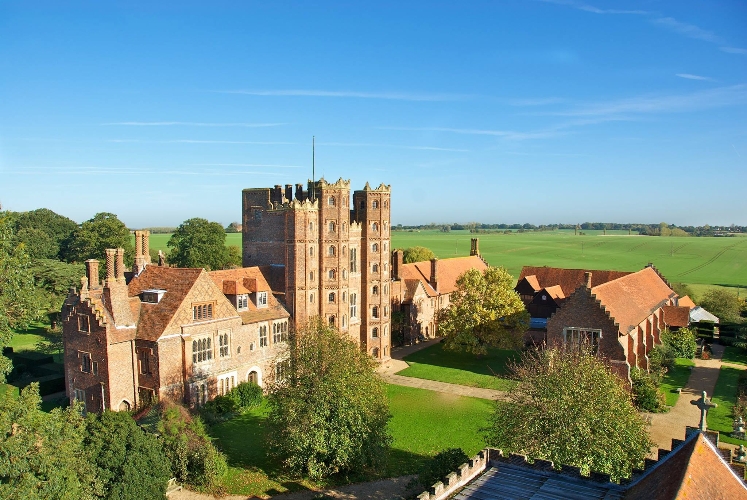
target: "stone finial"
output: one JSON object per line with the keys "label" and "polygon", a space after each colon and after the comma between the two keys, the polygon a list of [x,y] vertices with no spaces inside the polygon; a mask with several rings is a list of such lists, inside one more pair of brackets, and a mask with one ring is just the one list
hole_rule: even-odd
{"label": "stone finial", "polygon": [[711,402],[707,397],[706,391],[702,391],[701,399],[695,400],[691,400],[691,404],[698,407],[701,412],[701,417],[699,426],[699,430],[703,432],[707,431],[707,424],[706,422],[707,412],[709,409],[717,407],[718,405]]}

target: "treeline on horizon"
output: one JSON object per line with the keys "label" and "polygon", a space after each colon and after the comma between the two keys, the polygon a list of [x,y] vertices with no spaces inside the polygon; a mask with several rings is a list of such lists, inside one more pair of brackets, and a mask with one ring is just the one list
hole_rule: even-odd
{"label": "treeline on horizon", "polygon": [[435,230],[446,232],[454,230],[466,230],[474,233],[509,232],[535,232],[567,229],[581,231],[590,230],[603,231],[607,230],[628,231],[635,234],[655,236],[728,236],[740,233],[747,233],[747,226],[732,225],[728,226],[679,226],[662,222],[656,224],[634,223],[617,223],[585,222],[581,224],[562,224],[535,225],[530,223],[518,224],[507,224],[503,223],[493,224],[472,222],[444,224],[434,223],[420,225],[406,225],[398,224],[391,227],[395,231]]}

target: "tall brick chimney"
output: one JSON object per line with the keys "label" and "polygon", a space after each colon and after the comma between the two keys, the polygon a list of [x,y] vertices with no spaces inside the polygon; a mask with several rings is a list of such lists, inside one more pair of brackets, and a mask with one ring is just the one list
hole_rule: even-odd
{"label": "tall brick chimney", "polygon": [[471,245],[470,256],[478,256],[480,255],[479,250],[479,238],[472,238],[471,241]]}
{"label": "tall brick chimney", "polygon": [[293,197],[293,185],[291,184],[286,184],[285,187],[285,197],[287,202],[288,202],[292,201]]}
{"label": "tall brick chimney", "polygon": [[115,261],[116,249],[106,249],[106,276],[107,286],[115,281]]}
{"label": "tall brick chimney", "polygon": [[124,258],[124,248],[117,248],[115,252],[116,260],[115,264],[115,268],[116,280],[123,283],[125,282],[125,278],[124,271],[125,273]]}
{"label": "tall brick chimney", "polygon": [[394,280],[401,280],[401,272],[403,264],[403,251],[400,249],[398,249],[393,252],[392,259],[392,276]]}
{"label": "tall brick chimney", "polygon": [[149,264],[151,263],[151,260],[149,248],[149,238],[150,232],[145,229],[142,233],[142,254],[146,263]]}
{"label": "tall brick chimney", "polygon": [[135,240],[135,256],[137,259],[137,257],[142,255],[142,235],[143,231],[137,230],[135,232],[134,230]]}
{"label": "tall brick chimney", "polygon": [[438,259],[434,258],[430,260],[431,264],[430,283],[434,290],[438,291],[438,286],[437,265]]}
{"label": "tall brick chimney", "polygon": [[99,261],[95,259],[90,259],[85,261],[86,269],[86,275],[89,285],[89,289],[95,289],[100,287],[99,279]]}
{"label": "tall brick chimney", "polygon": [[303,201],[304,197],[303,188],[303,184],[296,184],[295,187],[295,196],[298,201]]}
{"label": "tall brick chimney", "polygon": [[592,273],[587,271],[586,273],[585,271],[585,284],[586,288],[591,289],[592,287]]}

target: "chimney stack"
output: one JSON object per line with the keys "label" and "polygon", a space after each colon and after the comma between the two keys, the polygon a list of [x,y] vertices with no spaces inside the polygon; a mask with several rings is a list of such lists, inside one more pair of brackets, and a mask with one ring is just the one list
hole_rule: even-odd
{"label": "chimney stack", "polygon": [[145,263],[150,264],[151,260],[149,249],[149,238],[150,232],[145,229],[142,233],[142,254],[144,258]]}
{"label": "chimney stack", "polygon": [[471,241],[471,245],[470,256],[478,256],[480,255],[479,250],[479,238],[472,238]]}
{"label": "chimney stack", "polygon": [[107,276],[106,274],[107,285],[113,283],[115,279],[115,259],[116,249],[106,249],[106,268]]}
{"label": "chimney stack", "polygon": [[403,251],[400,249],[398,249],[393,252],[392,259],[392,275],[394,280],[401,280],[401,272],[403,264]]}
{"label": "chimney stack", "polygon": [[289,184],[285,184],[285,197],[287,202],[288,202],[292,201],[293,197],[293,185]]}
{"label": "chimney stack", "polygon": [[438,291],[438,286],[437,265],[438,259],[434,258],[430,260],[431,264],[430,283],[434,290]]}
{"label": "chimney stack", "polygon": [[592,273],[587,271],[586,273],[585,271],[585,284],[586,288],[591,289],[592,287]]}
{"label": "chimney stack", "polygon": [[123,283],[125,282],[125,278],[124,271],[125,273],[124,260],[124,249],[118,247],[115,251],[116,260],[115,264],[115,268],[116,280]]}
{"label": "chimney stack", "polygon": [[99,288],[99,261],[95,259],[90,259],[85,261],[86,269],[86,275],[88,282],[89,289],[95,289]]}
{"label": "chimney stack", "polygon": [[136,259],[137,257],[142,255],[142,235],[143,231],[137,230],[134,231],[135,239],[135,255]]}
{"label": "chimney stack", "polygon": [[295,187],[295,196],[298,201],[303,201],[304,197],[303,188],[303,184],[296,184]]}

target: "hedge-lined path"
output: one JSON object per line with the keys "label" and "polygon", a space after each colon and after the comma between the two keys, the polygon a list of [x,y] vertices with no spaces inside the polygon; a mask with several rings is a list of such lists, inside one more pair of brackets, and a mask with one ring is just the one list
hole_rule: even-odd
{"label": "hedge-lined path", "polygon": [[[658,448],[671,449],[671,439],[685,439],[685,426],[698,427],[700,420],[700,410],[690,402],[701,397],[701,393],[705,390],[709,398],[712,396],[717,382],[722,364],[721,358],[725,347],[714,343],[711,347],[712,359],[708,360],[694,359],[695,364],[688,382],[683,388],[675,406],[667,413],[648,414],[651,418],[650,436]],[[724,447],[732,447],[732,445],[720,443]],[[652,456],[656,456],[655,448],[652,452]]]}

